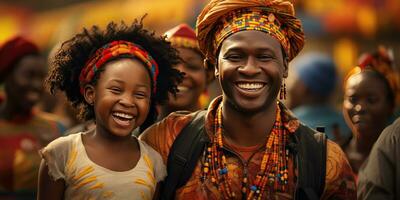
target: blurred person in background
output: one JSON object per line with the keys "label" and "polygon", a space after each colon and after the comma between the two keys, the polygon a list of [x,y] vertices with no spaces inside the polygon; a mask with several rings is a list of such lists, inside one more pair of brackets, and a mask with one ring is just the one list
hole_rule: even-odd
{"label": "blurred person in background", "polygon": [[[68,101],[65,95],[60,92],[54,93],[56,94],[51,94],[47,91],[45,91],[42,96],[40,103],[38,103],[38,108],[44,111],[57,115],[60,119],[61,122],[65,125],[66,129],[70,129],[75,126],[76,126],[82,122],[76,117],[78,113]],[[50,63],[49,67],[51,67],[51,63],[54,62],[54,56],[57,51],[57,49],[61,47],[62,41],[53,46],[48,54],[48,63]],[[49,68],[48,71],[52,71]]]}
{"label": "blurred person in background", "polygon": [[43,80],[46,74],[46,61],[39,51],[37,46],[23,37],[17,36],[5,42],[0,48],[0,82],[4,84],[4,90],[5,96],[1,99],[0,113],[0,199],[34,199],[36,190],[40,158],[38,150],[46,145],[51,141],[61,135],[64,130],[63,126],[54,115],[42,112],[33,108],[41,99],[43,88]]}
{"label": "blurred person in background", "polygon": [[45,112],[51,113],[57,116],[62,124],[64,125],[66,129],[68,129],[77,125],[81,122],[76,116],[77,114],[76,110],[72,107],[63,94],[59,93],[57,93],[53,95],[45,91],[42,96],[41,100],[37,107],[41,110]]}
{"label": "blurred person in background", "polygon": [[393,61],[390,57],[387,50],[381,47],[376,52],[365,54],[360,58],[360,64],[349,72],[345,78],[344,87],[343,114],[348,125],[351,129],[352,133],[352,137],[342,146],[354,170],[357,173],[361,165],[367,158],[373,145],[383,130],[389,123],[394,110],[398,93],[398,80],[397,75],[393,68]]}
{"label": "blurred person in background", "polygon": [[167,104],[162,106],[160,116],[160,120],[172,112],[182,110],[191,111],[191,112],[206,108],[208,104],[207,91],[207,86],[213,79],[213,70],[210,68],[204,68],[203,65],[204,56],[199,49],[196,34],[192,28],[185,24],[181,24],[169,30],[165,34],[169,42],[177,49],[182,60],[176,67],[179,71],[184,72],[184,79],[178,86],[179,92],[174,96],[170,94],[169,101]]}
{"label": "blurred person in background", "polygon": [[289,89],[290,107],[298,119],[310,127],[315,129],[317,127],[325,127],[325,133],[330,139],[340,144],[344,139],[350,137],[351,133],[344,120],[343,116],[339,110],[338,112],[331,103],[331,99],[336,89],[338,77],[336,69],[336,66],[331,57],[320,53],[313,52],[301,56],[294,66],[294,79],[295,79]]}
{"label": "blurred person in background", "polygon": [[388,199],[400,199],[400,127],[400,117],[393,124],[385,128],[374,145],[367,160],[360,170],[359,174],[358,189],[357,195],[359,200]]}

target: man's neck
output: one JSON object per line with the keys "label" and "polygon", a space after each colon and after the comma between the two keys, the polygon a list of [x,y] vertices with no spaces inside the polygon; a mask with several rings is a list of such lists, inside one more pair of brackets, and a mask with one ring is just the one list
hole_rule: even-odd
{"label": "man's neck", "polygon": [[244,114],[234,109],[231,105],[227,105],[227,103],[223,102],[223,107],[222,111],[223,119],[223,131],[224,138],[234,144],[241,146],[253,146],[258,144],[265,143],[268,136],[273,127],[275,121],[276,115],[276,105],[277,104],[273,103],[263,111],[252,114]]}

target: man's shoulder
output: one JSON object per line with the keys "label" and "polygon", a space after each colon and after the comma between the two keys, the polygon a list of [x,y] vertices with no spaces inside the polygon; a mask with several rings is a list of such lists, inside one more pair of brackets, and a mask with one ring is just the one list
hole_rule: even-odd
{"label": "man's shoulder", "polygon": [[326,183],[334,182],[341,179],[348,179],[350,180],[354,178],[354,174],[352,170],[348,160],[345,154],[339,145],[334,142],[330,140],[327,140],[327,157],[326,164],[327,162],[326,171]]}
{"label": "man's shoulder", "polygon": [[338,198],[339,199],[356,199],[356,188],[355,177],[351,167],[344,153],[338,144],[334,143],[333,141],[327,140],[327,152],[326,169],[325,190],[322,199]]}
{"label": "man's shoulder", "polygon": [[378,144],[381,143],[387,144],[394,143],[399,143],[400,141],[400,118],[397,119],[397,120],[383,130],[383,131],[378,139],[376,143]]}
{"label": "man's shoulder", "polygon": [[170,149],[176,138],[184,127],[193,119],[195,113],[185,112],[180,111],[178,112],[174,112],[170,114],[162,120],[153,125],[146,130],[140,135],[139,139],[145,142],[158,152],[160,153],[165,163],[166,163]]}
{"label": "man's shoulder", "polygon": [[375,143],[371,151],[370,156],[371,157],[376,156],[380,156],[384,155],[386,159],[394,160],[399,159],[396,156],[400,150],[400,118],[393,123],[384,129],[383,131]]}
{"label": "man's shoulder", "polygon": [[[326,141],[326,178],[325,183],[328,185],[341,179],[350,180],[350,183],[354,178],[354,174],[352,170],[345,154],[339,145],[332,141],[328,139]],[[304,125],[300,125],[298,133],[302,133],[302,140],[308,140],[317,139],[313,136],[318,132]]]}

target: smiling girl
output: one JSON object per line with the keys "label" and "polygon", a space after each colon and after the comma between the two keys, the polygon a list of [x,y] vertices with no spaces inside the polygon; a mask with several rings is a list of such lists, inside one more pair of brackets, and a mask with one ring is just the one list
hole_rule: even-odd
{"label": "smiling girl", "polygon": [[158,38],[143,28],[141,22],[136,21],[131,25],[110,23],[104,31],[95,26],[82,32],[64,43],[55,56],[52,66],[52,70],[47,79],[47,83],[51,91],[60,90],[64,92],[73,106],[80,109],[80,118],[87,120],[93,119],[97,125],[94,130],[72,134],[54,141],[41,151],[42,161],[40,172],[38,198],[43,199],[152,199],[157,190],[157,183],[163,179],[166,174],[165,167],[159,154],[150,147],[131,135],[132,130],[138,127],[143,130],[154,122],[157,116],[155,105],[162,103],[168,98],[168,92],[176,93],[176,85],[181,79],[180,73],[171,67],[179,62],[179,58],[175,50],[162,38]]}

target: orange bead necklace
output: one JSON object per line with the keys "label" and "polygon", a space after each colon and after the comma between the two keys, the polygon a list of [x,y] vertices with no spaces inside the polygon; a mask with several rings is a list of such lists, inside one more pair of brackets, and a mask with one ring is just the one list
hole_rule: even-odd
{"label": "orange bead necklace", "polygon": [[[264,194],[267,190],[268,196],[272,195],[273,191],[278,191],[283,192],[287,189],[288,179],[288,168],[289,152],[286,146],[288,142],[289,131],[284,128],[281,118],[281,110],[278,104],[275,122],[266,142],[264,154],[260,165],[260,169],[255,179],[252,184],[250,184],[246,173],[242,180],[242,187],[241,191],[242,195],[242,199],[265,199]],[[214,185],[221,193],[224,199],[237,199],[237,194],[231,189],[231,181],[228,175],[228,166],[227,159],[224,153],[223,137],[222,130],[222,106],[220,105],[217,110],[217,113],[214,119],[215,128],[214,129],[215,133],[210,144],[206,148],[203,154],[202,171],[202,175],[201,180],[203,181],[209,178]]]}

